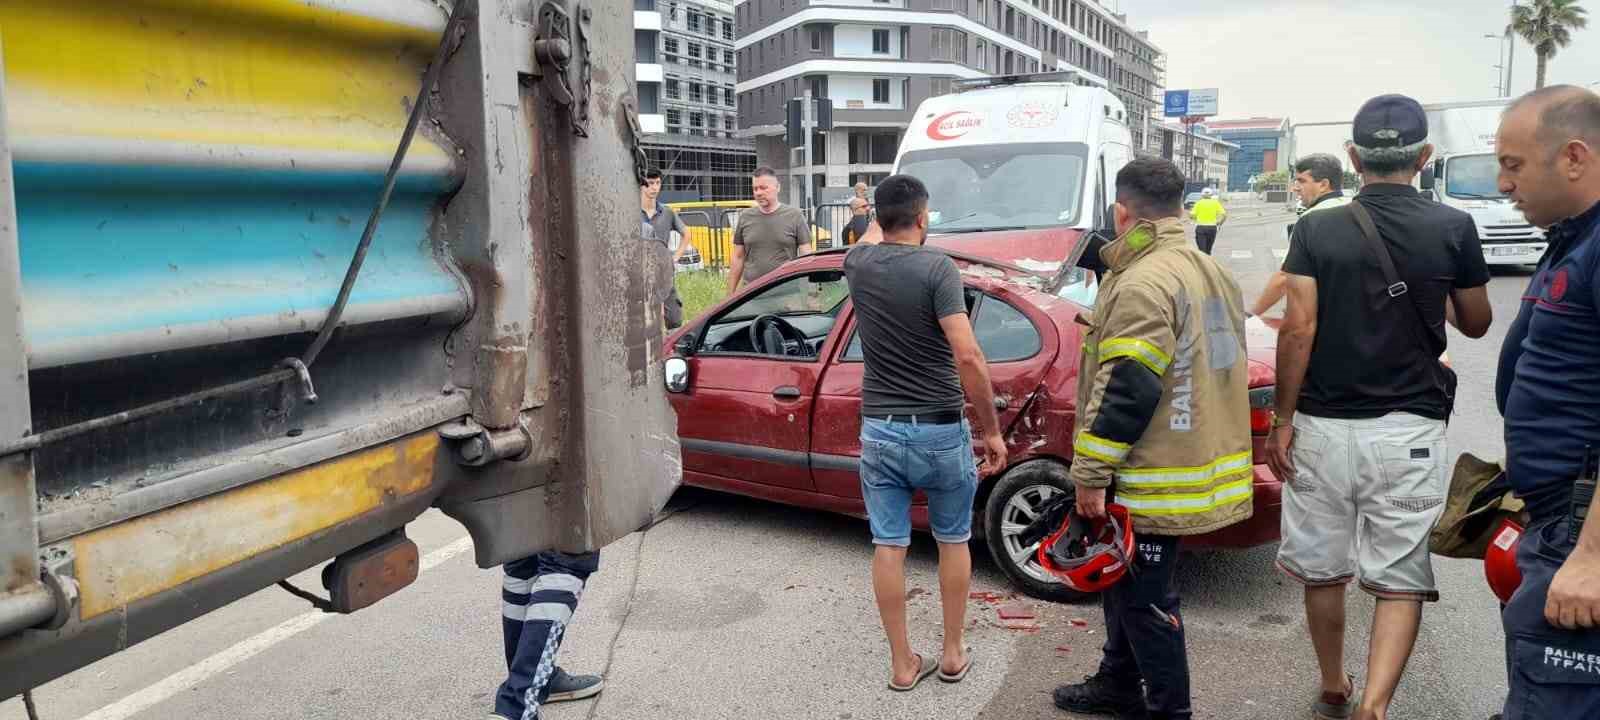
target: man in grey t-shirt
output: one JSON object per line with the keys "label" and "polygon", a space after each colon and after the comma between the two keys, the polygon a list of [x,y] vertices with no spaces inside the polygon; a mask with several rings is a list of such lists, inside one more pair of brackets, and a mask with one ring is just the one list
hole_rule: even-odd
{"label": "man in grey t-shirt", "polygon": [[[656,255],[658,274],[658,286],[662,293],[663,317],[667,328],[671,330],[682,325],[683,305],[677,293],[674,281],[677,262],[689,245],[689,231],[681,219],[669,208],[659,202],[662,179],[662,175],[659,170],[651,169],[646,171],[644,181],[641,185],[641,217],[644,228],[648,230],[646,240],[656,243],[652,247]],[[680,244],[676,252],[670,252],[671,234],[674,230],[680,234]]]}
{"label": "man in grey t-shirt", "polygon": [[750,283],[801,255],[812,252],[813,244],[810,227],[802,210],[778,202],[781,186],[773,169],[763,166],[755,171],[752,178],[752,188],[756,206],[739,214],[733,238],[733,254],[729,283],[729,295],[735,293],[741,285]]}
{"label": "man in grey t-shirt", "polygon": [[[1006,466],[1007,449],[998,424],[988,370],[968,319],[960,273],[948,255],[924,247],[928,226],[927,189],[914,177],[900,175],[888,178],[877,188],[878,223],[882,231],[882,243],[855,245],[844,264],[862,343],[864,366],[860,475],[875,551],[872,571],[875,594],[891,652],[890,689],[907,691],[936,670],[947,683],[962,680],[971,664],[962,638],[971,576],[970,541],[973,503],[979,473],[971,449],[972,432],[962,413],[964,398],[972,403],[984,443],[984,471],[997,472]],[[908,640],[903,566],[910,539],[910,504],[918,489],[927,495],[930,526],[939,545],[941,603],[945,607],[943,649],[938,659],[913,653]]]}

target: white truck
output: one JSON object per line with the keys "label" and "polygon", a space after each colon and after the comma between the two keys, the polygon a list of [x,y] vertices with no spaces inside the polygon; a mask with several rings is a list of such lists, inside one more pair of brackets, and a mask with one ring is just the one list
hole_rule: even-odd
{"label": "white truck", "polygon": [[1543,232],[1529,223],[1523,215],[1498,188],[1495,136],[1501,114],[1511,100],[1501,99],[1424,105],[1428,116],[1430,141],[1435,146],[1434,161],[1420,176],[1422,190],[1432,193],[1439,202],[1466,212],[1475,220],[1486,263],[1493,265],[1525,265],[1539,262],[1547,246]]}

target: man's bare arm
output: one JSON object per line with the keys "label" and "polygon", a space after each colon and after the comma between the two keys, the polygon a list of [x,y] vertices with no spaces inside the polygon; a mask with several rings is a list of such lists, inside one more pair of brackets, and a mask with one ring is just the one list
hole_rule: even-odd
{"label": "man's bare arm", "polygon": [[1545,617],[1550,624],[1567,629],[1590,628],[1600,627],[1600,492],[1596,494],[1590,505],[1588,519],[1581,532],[1576,546],[1553,578],[1548,590]]}
{"label": "man's bare arm", "polygon": [[679,216],[674,213],[674,226],[673,230],[677,232],[680,237],[679,245],[674,254],[673,259],[675,265],[680,258],[686,253],[687,249],[691,246],[689,229]]}
{"label": "man's bare arm", "polygon": [[1317,328],[1318,297],[1316,280],[1308,276],[1285,274],[1285,286],[1288,303],[1278,337],[1276,379],[1277,415],[1286,422],[1295,414]]}
{"label": "man's bare arm", "polygon": [[1000,429],[994,404],[993,390],[986,359],[977,342],[968,316],[962,312],[941,319],[940,324],[951,347],[967,399],[974,405],[980,434],[998,433]]}
{"label": "man's bare arm", "polygon": [[1446,305],[1448,321],[1467,337],[1476,339],[1484,336],[1492,324],[1493,314],[1486,285],[1474,288],[1456,289],[1451,291],[1449,301]]}
{"label": "man's bare arm", "polygon": [[731,296],[736,293],[742,280],[742,276],[745,263],[745,246],[734,244],[732,252],[733,256],[730,265],[728,285],[728,295]]}
{"label": "man's bare arm", "polygon": [[984,439],[985,464],[982,470],[988,474],[1005,468],[1007,453],[994,402],[993,390],[986,359],[976,339],[968,315],[962,312],[940,318],[940,325],[951,347],[967,401],[972,403],[978,424],[979,435]]}
{"label": "man's bare arm", "polygon": [[1273,307],[1285,297],[1287,290],[1288,275],[1280,270],[1275,272],[1269,279],[1267,284],[1250,309],[1250,314],[1254,316],[1263,316]]}

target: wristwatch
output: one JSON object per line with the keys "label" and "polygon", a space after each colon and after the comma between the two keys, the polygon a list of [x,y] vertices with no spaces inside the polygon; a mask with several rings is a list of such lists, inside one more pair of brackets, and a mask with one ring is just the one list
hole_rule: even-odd
{"label": "wristwatch", "polygon": [[1281,427],[1292,425],[1292,417],[1288,418],[1284,418],[1275,413],[1274,413],[1271,420],[1271,429],[1275,430]]}

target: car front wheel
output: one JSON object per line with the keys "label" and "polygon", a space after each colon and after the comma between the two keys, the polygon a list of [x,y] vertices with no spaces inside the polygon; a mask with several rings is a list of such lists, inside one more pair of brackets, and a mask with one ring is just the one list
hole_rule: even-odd
{"label": "car front wheel", "polygon": [[1050,460],[1034,460],[1018,465],[998,480],[985,505],[984,518],[987,541],[993,560],[1019,589],[1031,597],[1060,602],[1079,601],[1090,596],[1068,588],[1039,565],[1036,556],[1038,543],[1024,545],[1018,538],[1047,502],[1059,495],[1073,495],[1074,489],[1064,465]]}

